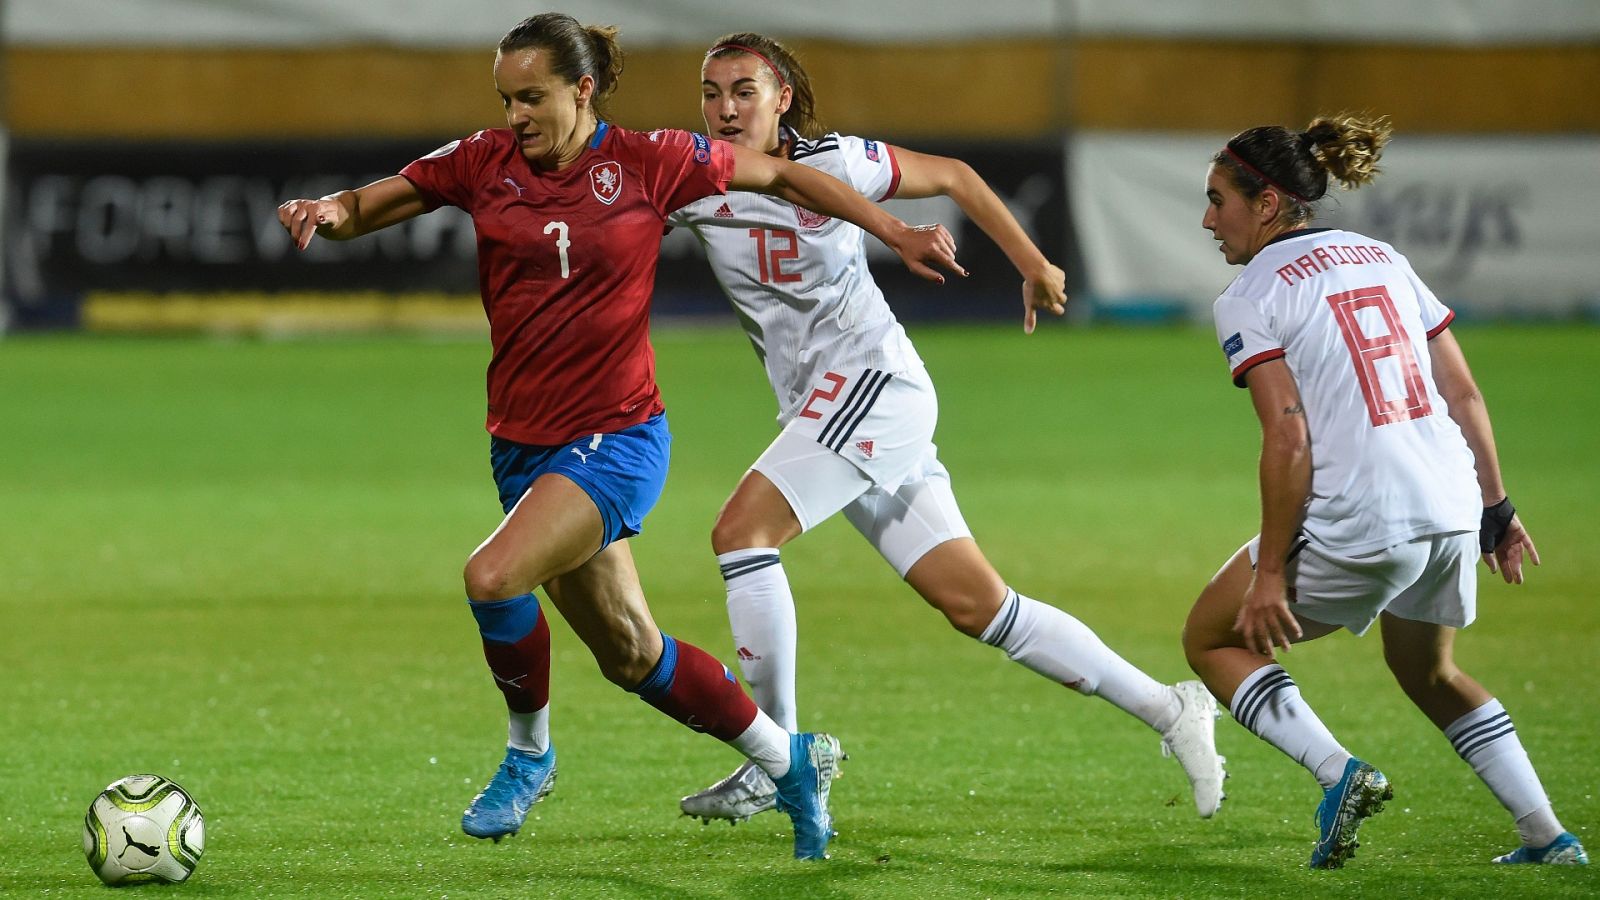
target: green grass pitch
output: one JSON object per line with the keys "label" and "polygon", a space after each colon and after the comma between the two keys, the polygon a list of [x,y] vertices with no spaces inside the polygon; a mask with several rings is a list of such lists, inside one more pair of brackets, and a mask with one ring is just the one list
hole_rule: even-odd
{"label": "green grass pitch", "polygon": [[[1195,818],[1179,768],[1136,721],[1037,677],[945,626],[843,522],[831,522],[784,550],[800,609],[802,722],[840,735],[851,758],[834,792],[839,836],[825,865],[793,862],[787,820],[770,813],[736,829],[678,818],[676,799],[726,773],[737,757],[713,739],[692,735],[607,683],[559,619],[554,627],[553,728],[562,780],[519,837],[496,846],[463,837],[458,815],[499,760],[504,718],[459,587],[461,562],[499,519],[481,431],[483,343],[393,338],[279,342],[17,337],[0,344],[0,748],[0,894],[104,897],[78,849],[83,811],[100,787],[127,773],[154,771],[182,782],[206,811],[208,850],[190,883],[140,896],[464,897],[1595,896],[1593,871],[1501,870],[1487,861],[1516,844],[1509,818],[1387,676],[1377,639],[1337,635],[1290,652],[1285,662],[1338,737],[1391,776],[1397,799],[1363,829],[1361,853],[1343,872],[1306,872],[1317,787],[1306,773],[1224,717],[1218,740],[1230,763],[1229,799],[1214,821]],[[1031,338],[1014,328],[913,328],[942,394],[938,442],[976,536],[1011,585],[1074,612],[1124,655],[1162,680],[1187,678],[1177,635],[1192,597],[1255,525],[1255,419],[1207,331],[1069,329],[1050,322]],[[1546,560],[1521,589],[1484,578],[1479,620],[1459,641],[1459,661],[1505,701],[1566,825],[1600,851],[1596,502],[1600,479],[1600,333],[1591,328],[1458,328],[1490,403],[1512,492]],[[634,547],[654,612],[665,629],[732,662],[721,584],[707,538],[718,505],[773,432],[773,400],[742,336],[718,329],[661,331],[658,365],[676,438],[668,490]]]}

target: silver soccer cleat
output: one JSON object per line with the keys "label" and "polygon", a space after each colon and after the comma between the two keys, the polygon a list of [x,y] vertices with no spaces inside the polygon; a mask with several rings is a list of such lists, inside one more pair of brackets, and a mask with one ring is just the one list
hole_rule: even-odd
{"label": "silver soccer cleat", "polygon": [[1219,715],[1217,703],[1201,681],[1189,680],[1172,686],[1183,704],[1179,717],[1162,736],[1163,755],[1176,756],[1191,784],[1198,814],[1203,818],[1209,818],[1215,814],[1225,796],[1222,787],[1226,774],[1224,768],[1225,758],[1217,753],[1215,745],[1215,723]]}
{"label": "silver soccer cleat", "polygon": [[679,804],[683,814],[700,819],[705,825],[714,819],[728,820],[732,826],[755,815],[775,808],[776,788],[771,778],[754,763],[747,760],[727,777],[702,791],[682,798]]}

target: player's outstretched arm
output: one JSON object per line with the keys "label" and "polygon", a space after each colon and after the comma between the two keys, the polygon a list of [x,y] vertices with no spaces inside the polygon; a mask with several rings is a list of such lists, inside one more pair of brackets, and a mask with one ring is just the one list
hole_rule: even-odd
{"label": "player's outstretched arm", "polygon": [[1507,583],[1522,583],[1524,555],[1536,566],[1540,561],[1535,545],[1512,507],[1503,482],[1489,414],[1461,349],[1448,328],[1428,341],[1433,379],[1473,454],[1485,512],[1480,533],[1480,548],[1490,572],[1499,572]]}
{"label": "player's outstretched arm", "polygon": [[893,150],[902,175],[895,196],[908,199],[949,196],[975,224],[1000,247],[1025,281],[1022,286],[1025,333],[1032,333],[1036,323],[1036,312],[1042,310],[1057,315],[1064,314],[1067,298],[1064,272],[1045,257],[1002,201],[979,175],[965,162],[952,158],[913,152],[897,146]]}
{"label": "player's outstretched arm", "polygon": [[956,262],[954,239],[942,225],[910,226],[833,177],[805,166],[738,146],[731,146],[736,164],[730,184],[732,189],[765,193],[828,216],[851,222],[872,234],[897,253],[912,272],[928,280],[943,284],[940,268],[965,276],[967,272]]}
{"label": "player's outstretched arm", "polygon": [[354,190],[346,190],[317,199],[294,199],[281,204],[278,209],[279,222],[288,230],[298,249],[305,250],[314,235],[333,240],[349,240],[427,212],[425,202],[412,183],[404,177],[395,175]]}

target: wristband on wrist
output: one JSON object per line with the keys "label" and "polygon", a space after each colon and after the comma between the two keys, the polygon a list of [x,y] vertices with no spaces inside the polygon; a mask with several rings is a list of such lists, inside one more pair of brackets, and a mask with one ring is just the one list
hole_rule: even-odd
{"label": "wristband on wrist", "polygon": [[1484,508],[1481,520],[1479,538],[1481,552],[1486,554],[1493,553],[1504,539],[1510,524],[1517,512],[1508,495],[1498,503]]}

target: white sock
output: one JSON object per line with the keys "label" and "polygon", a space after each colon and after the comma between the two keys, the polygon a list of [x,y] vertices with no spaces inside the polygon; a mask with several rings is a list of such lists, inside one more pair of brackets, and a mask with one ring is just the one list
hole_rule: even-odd
{"label": "white sock", "polygon": [[1444,733],[1463,760],[1467,762],[1512,816],[1523,843],[1529,847],[1542,848],[1554,841],[1564,830],[1554,814],[1551,805],[1527,754],[1521,744],[1510,718],[1499,701],[1491,698],[1488,702],[1463,716],[1444,729]]}
{"label": "white sock", "polygon": [[746,730],[728,743],[737,749],[774,779],[780,778],[790,770],[790,734],[765,713],[758,710],[756,718]]}
{"label": "white sock", "polygon": [[1325,790],[1337,784],[1351,755],[1337,741],[1301,697],[1298,687],[1286,671],[1276,664],[1268,664],[1248,675],[1235,692],[1230,712],[1240,724],[1308,769]]}
{"label": "white sock", "polygon": [[775,548],[751,548],[720,554],[717,558],[727,589],[727,609],[738,660],[743,676],[758,707],[788,732],[798,731],[796,689],[797,624],[794,605],[789,584]]}
{"label": "white sock", "polygon": [[1156,681],[1109,649],[1090,628],[1064,611],[1009,590],[997,614],[980,637],[983,642],[1004,649],[1009,658],[1035,672],[1088,696],[1099,696],[1159,731],[1164,731],[1176,720],[1182,705],[1173,689]]}
{"label": "white sock", "polygon": [[549,748],[549,704],[533,713],[509,712],[508,746],[542,756]]}

